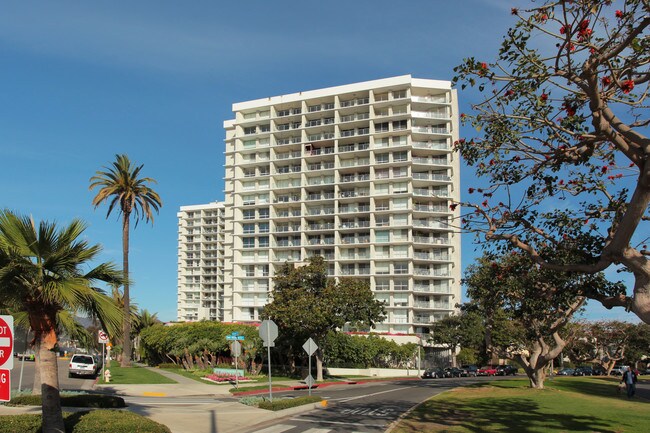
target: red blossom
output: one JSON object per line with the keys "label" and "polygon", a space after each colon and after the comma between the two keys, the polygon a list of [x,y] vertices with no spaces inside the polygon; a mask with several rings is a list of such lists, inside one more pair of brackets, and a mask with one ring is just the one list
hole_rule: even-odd
{"label": "red blossom", "polygon": [[564,185],[564,180],[562,179],[560,179],[558,183],[560,185]]}
{"label": "red blossom", "polygon": [[511,8],[511,14],[513,15],[517,15],[518,13],[518,8]]}
{"label": "red blossom", "polygon": [[470,195],[471,194],[474,193],[475,189],[470,187],[469,189],[468,187],[468,191]]}
{"label": "red blossom", "polygon": [[540,99],[542,102],[546,102],[548,98],[548,95],[546,93],[542,93],[540,97]]}
{"label": "red blossom", "polygon": [[512,159],[516,162],[519,162],[521,158],[518,156],[516,156]]}
{"label": "red blossom", "polygon": [[620,10],[616,10],[615,13],[616,18],[620,19],[623,18],[623,12]]}
{"label": "red blossom", "polygon": [[461,120],[462,119],[466,117],[466,114],[465,113],[461,113],[460,116]]}
{"label": "red blossom", "polygon": [[494,195],[491,193],[484,193],[483,196],[486,197],[490,198]]}
{"label": "red blossom", "polygon": [[565,25],[561,27],[559,31],[560,31],[560,34],[570,33],[570,26],[566,25]]}
{"label": "red blossom", "polygon": [[488,67],[487,63],[485,62],[481,62],[481,69],[487,69]]}
{"label": "red blossom", "polygon": [[589,223],[589,219],[585,219],[583,223],[585,224],[583,225],[587,225]]}
{"label": "red blossom", "polygon": [[609,86],[611,83],[612,82],[611,77],[606,77],[608,76],[604,77],[601,80],[603,86]]}
{"label": "red blossom", "polygon": [[455,210],[458,205],[459,204],[453,203],[449,205],[450,210],[453,211]]}
{"label": "red blossom", "polygon": [[488,200],[484,200],[482,203],[482,204],[484,207],[488,207]]}
{"label": "red blossom", "polygon": [[588,21],[590,20],[584,20],[580,23],[579,28],[582,30],[584,30],[588,28],[590,22]]}
{"label": "red blossom", "polygon": [[548,15],[544,13],[545,14],[542,14],[539,18],[539,20],[543,23],[547,21],[548,19]]}
{"label": "red blossom", "polygon": [[623,92],[627,94],[631,92],[633,90],[634,86],[634,81],[632,80],[627,80],[621,83],[621,88]]}
{"label": "red blossom", "polygon": [[602,166],[601,169],[601,171],[603,174],[608,172],[609,168],[608,166]]}
{"label": "red blossom", "polygon": [[514,91],[510,89],[505,92],[505,96],[512,96],[514,95]]}
{"label": "red blossom", "polygon": [[629,167],[634,167],[635,166],[635,162],[634,164],[633,162],[629,164]]}
{"label": "red blossom", "polygon": [[496,161],[493,159],[492,158],[489,162],[489,165],[492,166],[496,164]]}

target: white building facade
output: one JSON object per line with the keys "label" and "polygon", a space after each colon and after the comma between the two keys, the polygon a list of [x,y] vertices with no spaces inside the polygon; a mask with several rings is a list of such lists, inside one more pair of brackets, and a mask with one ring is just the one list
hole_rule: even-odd
{"label": "white building facade", "polygon": [[225,244],[224,240],[225,232],[225,208],[223,202],[214,202],[206,205],[183,206],[178,213],[178,290],[177,316],[179,321],[197,321],[203,319],[221,321],[225,320],[224,292]]}
{"label": "white building facade", "polygon": [[[402,76],[268,98],[233,104],[235,119],[224,122],[226,133],[225,170],[223,301],[223,316],[216,320],[237,321],[258,321],[263,307],[271,298],[273,272],[286,262],[303,263],[309,256],[320,255],[328,259],[330,277],[352,277],[367,280],[377,299],[386,302],[388,318],[376,331],[395,333],[427,333],[430,324],[452,313],[460,299],[460,235],[450,226],[460,211],[449,205],[459,200],[459,161],[452,152],[453,142],[458,139],[458,103],[450,82],[412,78]],[[181,285],[179,279],[179,320],[187,320],[181,316]]]}

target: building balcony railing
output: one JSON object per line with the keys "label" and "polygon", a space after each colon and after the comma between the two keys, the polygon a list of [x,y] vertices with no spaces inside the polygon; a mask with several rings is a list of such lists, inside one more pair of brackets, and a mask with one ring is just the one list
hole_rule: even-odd
{"label": "building balcony railing", "polygon": [[415,126],[412,128],[414,132],[422,133],[435,134],[450,134],[450,130],[444,127],[429,127]]}
{"label": "building balcony railing", "polygon": [[450,243],[448,238],[433,237],[415,236],[413,238],[414,242],[419,243],[429,244],[442,245],[446,245]]}
{"label": "building balcony railing", "polygon": [[448,103],[446,96],[412,96],[411,99],[416,102],[435,103]]}
{"label": "building balcony railing", "polygon": [[425,118],[444,119],[449,118],[449,116],[447,112],[443,111],[430,111],[426,112],[418,111],[412,111],[412,116],[415,117]]}

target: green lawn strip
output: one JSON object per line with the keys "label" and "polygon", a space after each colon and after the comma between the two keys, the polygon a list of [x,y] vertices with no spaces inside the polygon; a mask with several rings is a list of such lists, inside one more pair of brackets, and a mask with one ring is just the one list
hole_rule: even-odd
{"label": "green lawn strip", "polygon": [[544,390],[531,390],[526,379],[495,381],[455,389],[437,396],[423,403],[403,419],[392,433],[439,432],[457,433],[507,431],[532,433],[541,432],[595,431],[617,433],[646,431],[648,422],[647,412],[650,401],[642,399],[629,400],[616,392],[616,381],[591,378],[557,378],[546,381]]}
{"label": "green lawn strip", "polygon": [[[101,408],[124,408],[126,405],[123,398],[116,396],[97,394],[81,394],[67,395],[61,392],[61,405],[64,407],[78,407]],[[41,395],[19,395],[21,396],[12,397],[11,401],[6,403],[7,406],[41,406],[42,402]]]}
{"label": "green lawn strip", "polygon": [[[140,415],[126,411],[103,410],[99,409],[88,412],[78,412],[72,413],[64,412],[64,422],[67,433],[130,433],[134,432],[143,433],[171,433],[168,427]],[[6,415],[0,416],[0,433],[40,433],[42,424],[40,414],[22,414],[20,415]]]}
{"label": "green lawn strip", "polygon": [[[201,383],[204,383],[216,385],[221,385],[218,383],[202,379],[205,375],[211,374],[211,371],[205,370],[194,370],[190,371],[182,369],[172,368],[173,369],[164,368],[163,370],[189,378],[197,381]],[[239,385],[242,387],[255,386],[256,383],[268,383],[268,379],[265,375],[260,377],[256,377],[253,382],[246,382]],[[291,378],[282,376],[273,376],[273,381],[287,381],[296,380],[295,378]]]}
{"label": "green lawn strip", "polygon": [[[111,375],[110,383],[115,384],[162,384],[177,383],[177,382],[154,371],[142,367],[134,366],[127,368],[122,368],[116,361],[112,361],[109,368]],[[97,384],[104,384],[103,380],[100,378]]]}

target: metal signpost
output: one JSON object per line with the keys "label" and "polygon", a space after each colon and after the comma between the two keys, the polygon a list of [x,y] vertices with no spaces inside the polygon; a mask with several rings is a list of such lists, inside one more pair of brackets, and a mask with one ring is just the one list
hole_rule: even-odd
{"label": "metal signpost", "polygon": [[259,330],[259,334],[263,341],[263,346],[267,348],[268,367],[269,387],[269,398],[271,402],[273,400],[272,395],[272,385],[270,348],[274,346],[274,342],[278,335],[278,328],[276,324],[271,320],[264,320],[261,324]]}
{"label": "metal signpost", "polygon": [[109,338],[108,334],[104,331],[99,329],[98,334],[98,343],[103,345],[102,346],[102,379],[105,383],[106,380],[105,375],[106,365],[105,367],[106,359],[106,344],[109,343]]}
{"label": "metal signpost", "polygon": [[[13,317],[9,315],[2,315],[0,318],[0,401],[10,401],[11,389],[10,371],[13,367],[13,357],[14,335]],[[23,357],[26,355],[23,352]]]}
{"label": "metal signpost", "polygon": [[310,397],[311,395],[311,390],[314,383],[314,380],[311,374],[312,369],[311,366],[311,358],[312,356],[318,348],[318,347],[311,337],[309,338],[302,347],[308,355],[308,364],[309,372],[305,380],[305,381],[308,386],[309,392]]}

